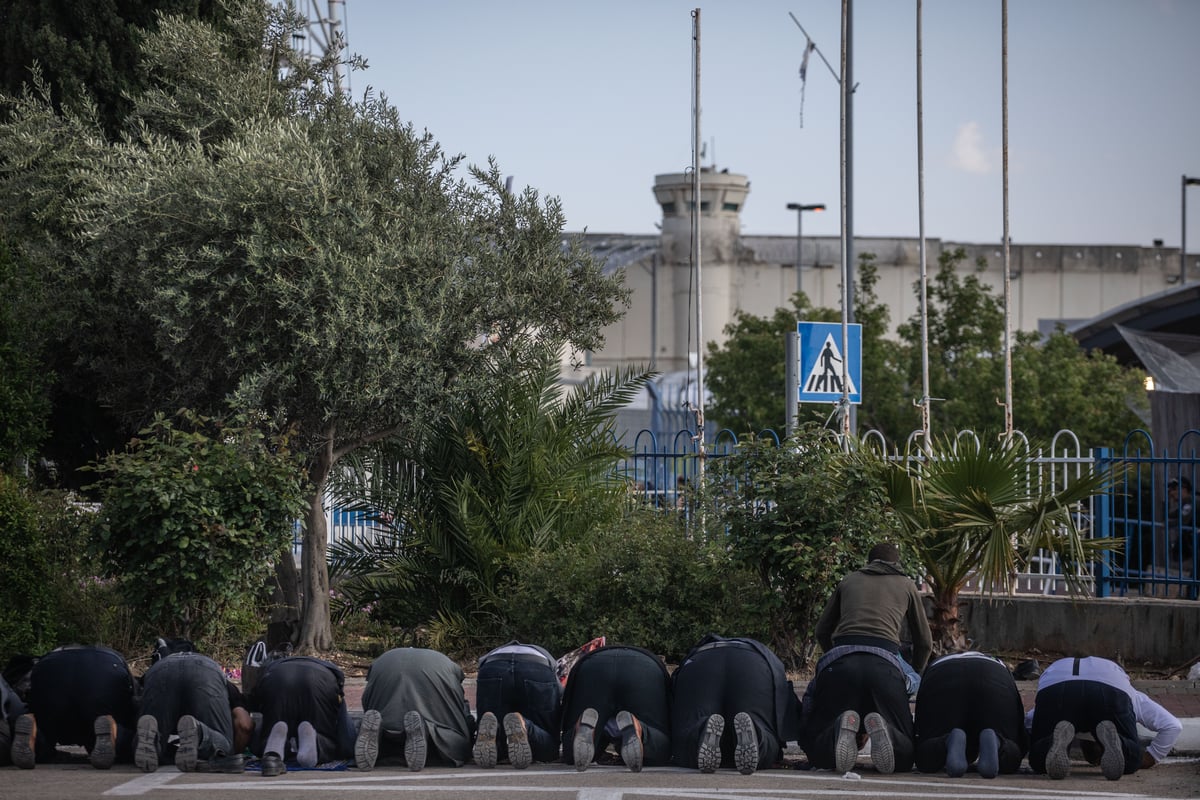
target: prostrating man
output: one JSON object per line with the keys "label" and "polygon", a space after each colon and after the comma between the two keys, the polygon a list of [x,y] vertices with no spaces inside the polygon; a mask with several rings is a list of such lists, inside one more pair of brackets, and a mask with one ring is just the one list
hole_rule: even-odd
{"label": "prostrating man", "polygon": [[123,657],[109,648],[97,646],[67,646],[55,650],[38,659],[30,675],[28,712],[18,717],[14,725],[11,755],[13,763],[20,768],[31,769],[38,762],[54,761],[57,744],[86,747],[92,766],[106,770],[116,762],[133,762],[133,732],[137,717],[133,677]]}
{"label": "prostrating man", "polygon": [[972,763],[981,777],[994,779],[999,773],[1009,774],[1017,771],[1028,748],[1028,734],[1025,728],[1023,703],[1012,674],[1002,662],[983,653],[969,651],[940,657],[927,666],[917,695],[915,711],[916,769],[926,773],[944,770],[951,777],[961,777]]}
{"label": "prostrating man", "polygon": [[244,770],[243,752],[250,740],[253,724],[241,691],[226,676],[222,667],[211,658],[192,651],[163,652],[167,647],[162,639],[152,658],[152,664],[143,677],[143,687],[134,763],[144,772],[153,772],[172,758],[167,739],[172,731],[179,735],[173,761],[181,772],[200,771],[239,773]]}
{"label": "prostrating man", "polygon": [[[476,765],[487,768],[494,767],[499,760],[507,759],[515,769],[524,769],[533,761],[551,762],[558,760],[562,688],[556,673],[556,661],[543,647],[513,641],[494,649],[480,658],[476,681],[476,709],[479,719],[473,754]],[[502,723],[504,738],[497,737]]]}
{"label": "prostrating man", "polygon": [[[1026,715],[1032,725],[1029,763],[1034,772],[1047,774],[1054,779],[1063,779],[1070,774],[1069,748],[1077,734],[1091,734],[1102,750],[1099,761],[1104,778],[1117,781],[1122,775],[1152,767],[1169,754],[1182,729],[1181,722],[1163,707],[1133,687],[1127,674],[1115,662],[1097,657],[1076,657],[1056,660],[1040,675],[1034,709]],[[1156,734],[1152,742],[1143,749],[1138,737],[1138,723]]]}
{"label": "prostrating man", "polygon": [[356,767],[366,770],[373,769],[378,758],[403,753],[405,763],[411,771],[420,771],[428,762],[462,766],[471,756],[473,723],[463,688],[464,673],[459,665],[437,651],[421,648],[395,648],[384,653],[371,664],[362,700],[364,713],[354,748]]}
{"label": "prostrating man", "polygon": [[287,772],[286,763],[292,761],[302,767],[312,767],[318,764],[350,758],[354,751],[355,729],[344,700],[344,673],[331,662],[311,657],[290,656],[267,661],[248,699],[250,708],[262,714],[261,730],[250,750],[261,759],[261,774],[265,777],[273,777]]}
{"label": "prostrating man", "polygon": [[598,753],[603,753],[610,743],[617,746],[622,760],[631,771],[638,772],[645,766],[667,765],[671,757],[670,732],[669,675],[663,661],[647,650],[634,646],[609,645],[590,652],[581,657],[570,672],[564,694],[561,737],[564,762],[575,766],[578,771],[585,771]]}
{"label": "prostrating man", "polygon": [[712,773],[724,764],[735,766],[742,775],[773,766],[782,760],[784,743],[797,737],[795,721],[798,715],[796,696],[783,664],[773,652],[762,643],[750,638],[726,638],[710,634],[695,645],[672,675],[671,729],[672,755],[675,765]]}
{"label": "prostrating man", "polygon": [[895,544],[879,543],[871,549],[866,566],[841,580],[816,626],[817,641],[824,651],[815,679],[809,685],[802,711],[800,742],[813,766],[845,772],[854,767],[859,749],[868,737],[871,742],[871,760],[878,772],[910,771],[914,760],[913,723],[908,704],[909,690],[900,651],[902,629],[907,626],[913,642],[913,666],[918,674],[926,666],[933,644],[923,604],[914,582],[901,570],[899,551]]}

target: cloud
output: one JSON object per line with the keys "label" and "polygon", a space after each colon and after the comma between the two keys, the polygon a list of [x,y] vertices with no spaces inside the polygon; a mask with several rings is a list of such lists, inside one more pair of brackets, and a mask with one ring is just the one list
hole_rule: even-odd
{"label": "cloud", "polygon": [[992,172],[993,168],[992,163],[983,145],[983,135],[979,123],[972,121],[961,125],[956,133],[952,147],[951,164],[954,168],[970,173],[979,174],[986,174]]}

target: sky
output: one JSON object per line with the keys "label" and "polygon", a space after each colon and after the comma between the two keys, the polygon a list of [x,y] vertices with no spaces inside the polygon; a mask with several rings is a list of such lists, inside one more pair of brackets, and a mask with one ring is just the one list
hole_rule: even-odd
{"label": "sky", "polygon": [[[841,45],[841,1],[830,0],[346,0],[343,13],[349,47],[370,65],[349,77],[352,93],[381,92],[418,131],[427,130],[450,152],[482,164],[492,155],[514,184],[560,198],[569,232],[653,234],[662,215],[651,194],[655,174],[685,172],[692,164],[693,9],[700,9],[700,129],[706,165],[748,176],[751,188],[741,218],[744,235],[788,235],[797,227],[789,202],[827,204],[828,212],[804,214],[803,235],[839,235],[839,83],[818,52],[838,71]],[[1012,242],[1150,246],[1156,238],[1175,248],[1181,241],[1181,175],[1200,176],[1200,0],[1008,0],[1009,223]],[[1001,0],[923,0],[922,10],[925,236],[964,243],[1000,242],[1003,234]],[[853,0],[853,228],[855,236],[918,236],[917,0]],[[1189,252],[1200,251],[1200,185],[1187,191]],[[798,75],[807,39],[789,12],[815,42],[803,85]]]}

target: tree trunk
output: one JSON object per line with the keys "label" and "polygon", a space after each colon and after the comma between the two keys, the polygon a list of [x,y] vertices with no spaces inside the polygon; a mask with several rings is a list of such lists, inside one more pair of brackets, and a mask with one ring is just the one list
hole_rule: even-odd
{"label": "tree trunk", "polygon": [[307,510],[301,557],[301,575],[302,609],[297,653],[320,653],[332,649],[333,643],[330,610],[329,581],[327,559],[328,534],[323,503],[327,483],[333,464],[332,433],[316,458],[310,474],[314,486]]}
{"label": "tree trunk", "polygon": [[931,634],[935,653],[940,654],[961,651],[967,649],[965,631],[959,616],[959,587],[941,588],[933,594],[932,612],[930,622]]}

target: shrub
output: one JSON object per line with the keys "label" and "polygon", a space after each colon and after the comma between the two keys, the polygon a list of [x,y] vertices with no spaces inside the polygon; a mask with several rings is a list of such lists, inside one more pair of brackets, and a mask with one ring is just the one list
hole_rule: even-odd
{"label": "shrub", "polygon": [[507,597],[506,620],[512,636],[544,646],[554,653],[565,653],[599,635],[605,635],[609,642],[637,645],[678,661],[706,632],[766,638],[766,601],[752,574],[735,566],[723,545],[686,537],[672,515],[637,507],[620,523],[599,529],[591,539],[528,555],[514,567],[515,574],[503,593]]}
{"label": "shrub", "polygon": [[225,635],[230,627],[254,626],[255,607],[275,559],[286,558],[294,524],[302,509],[301,471],[290,453],[286,435],[267,436],[241,418],[229,425],[185,411],[179,413],[179,427],[161,415],[129,445],[125,453],[111,455],[92,469],[100,473],[101,509],[96,534],[107,575],[117,578],[123,599],[160,632],[204,641]]}
{"label": "shrub", "polygon": [[789,668],[805,667],[814,650],[813,631],[821,612],[839,580],[850,571],[861,566],[872,543],[897,535],[896,519],[887,511],[882,462],[866,453],[845,452],[835,437],[814,425],[808,425],[782,445],[751,439],[741,442],[734,453],[715,461],[707,487],[708,501],[716,510],[716,527],[722,524],[734,559],[754,571],[771,603],[771,632],[768,641]]}

